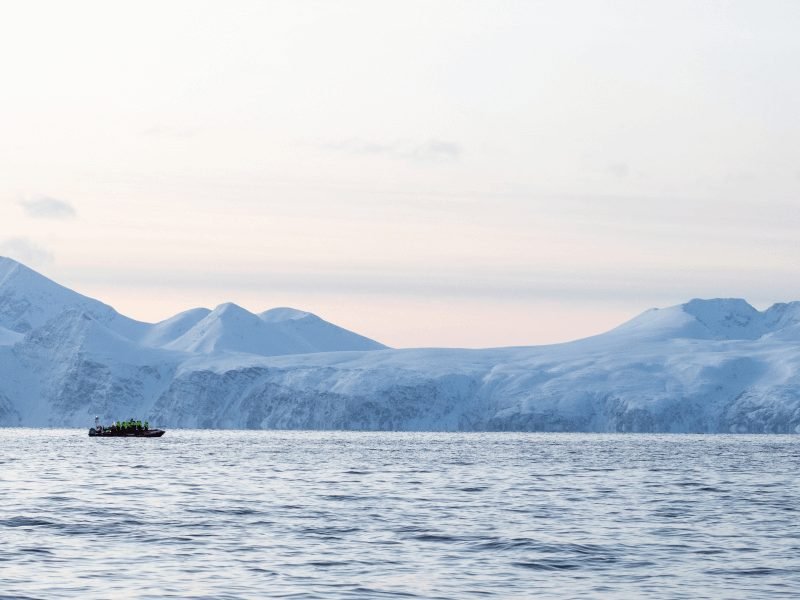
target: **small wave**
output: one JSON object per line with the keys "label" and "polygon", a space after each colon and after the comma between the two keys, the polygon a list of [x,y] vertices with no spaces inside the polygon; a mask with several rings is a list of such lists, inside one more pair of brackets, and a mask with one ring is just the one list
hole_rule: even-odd
{"label": "small wave", "polygon": [[308,535],[319,536],[332,539],[347,534],[355,533],[361,531],[361,528],[351,527],[305,527],[300,530],[303,534]]}
{"label": "small wave", "polygon": [[345,501],[358,500],[362,498],[360,496],[343,494],[342,494],[330,494],[321,496],[324,500],[341,501]]}
{"label": "small wave", "polygon": [[246,516],[260,513],[257,510],[245,508],[232,508],[228,509],[222,508],[203,508],[201,509],[188,509],[185,511],[189,513],[200,514],[229,515],[236,516]]}
{"label": "small wave", "polygon": [[359,598],[379,598],[383,597],[392,598],[398,597],[399,598],[416,598],[420,596],[411,592],[395,591],[388,592],[372,588],[358,586],[360,587],[353,589],[354,593],[359,594]]}
{"label": "small wave", "polygon": [[326,567],[341,566],[351,564],[349,561],[333,561],[315,560],[313,561],[309,561],[305,564],[316,567]]}
{"label": "small wave", "polygon": [[718,568],[705,570],[705,574],[714,575],[752,576],[781,575],[791,573],[797,573],[794,571],[788,571],[785,569],[766,567],[750,567],[752,568],[732,569],[726,569]]}
{"label": "small wave", "polygon": [[431,542],[442,542],[446,543],[458,541],[463,541],[463,538],[445,535],[429,534],[425,534],[416,536],[412,538],[420,541]]}
{"label": "small wave", "polygon": [[50,555],[54,554],[50,550],[43,548],[31,547],[26,548],[20,548],[18,552],[25,554],[35,554]]}
{"label": "small wave", "polygon": [[513,539],[509,540],[493,540],[480,543],[474,548],[477,550],[489,550],[491,551],[500,550],[538,549],[539,544],[533,540],[527,539]]}
{"label": "small wave", "polygon": [[48,501],[57,502],[68,502],[73,501],[76,499],[68,496],[58,495],[52,495],[54,496],[49,496],[45,499]]}
{"label": "small wave", "polygon": [[537,561],[516,561],[511,563],[512,565],[517,567],[535,570],[550,571],[576,570],[581,568],[581,564],[574,562],[551,560],[541,560]]}
{"label": "small wave", "polygon": [[20,516],[18,517],[14,517],[7,519],[0,520],[0,526],[13,527],[29,527],[52,526],[58,526],[58,523],[41,519]]}

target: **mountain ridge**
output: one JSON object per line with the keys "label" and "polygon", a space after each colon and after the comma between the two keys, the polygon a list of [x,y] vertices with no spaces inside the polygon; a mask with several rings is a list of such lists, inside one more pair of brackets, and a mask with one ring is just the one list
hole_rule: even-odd
{"label": "mountain ridge", "polygon": [[230,303],[210,309],[194,308],[152,325],[128,319],[108,306],[0,259],[0,426],[87,426],[97,414],[105,421],[137,415],[163,427],[487,431],[548,431],[800,433],[800,302],[778,303],[760,312],[741,299],[696,299],[671,307],[648,310],[604,334],[554,345],[481,349],[390,349],[303,311],[284,307],[256,314]]}
{"label": "mountain ridge", "polygon": [[[150,347],[159,347],[185,352],[248,352],[265,355],[277,355],[286,353],[384,349],[385,345],[328,322],[309,312],[286,307],[267,310],[257,315],[231,302],[221,304],[213,310],[202,308],[190,309],[156,323],[140,322],[119,313],[110,306],[69,289],[10,258],[0,257],[0,327],[13,333],[23,334],[42,326],[65,311],[80,310],[106,324],[111,330],[133,342]],[[304,321],[312,326],[302,331],[287,322]],[[0,345],[13,336],[0,332]],[[241,330],[232,332],[229,328],[238,326]]]}

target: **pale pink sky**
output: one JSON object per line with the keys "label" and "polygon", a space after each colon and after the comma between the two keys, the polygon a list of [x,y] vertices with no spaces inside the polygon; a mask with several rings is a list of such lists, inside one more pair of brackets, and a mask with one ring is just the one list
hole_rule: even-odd
{"label": "pale pink sky", "polygon": [[793,2],[586,2],[136,2],[27,2],[4,8],[0,26],[0,255],[8,255],[137,319],[160,320],[188,307],[233,301],[255,311],[285,304],[304,309],[393,346],[487,346],[561,341],[600,332],[646,309],[701,297],[740,296],[758,305],[799,298],[800,218],[800,83],[795,62],[800,53],[800,4]]}

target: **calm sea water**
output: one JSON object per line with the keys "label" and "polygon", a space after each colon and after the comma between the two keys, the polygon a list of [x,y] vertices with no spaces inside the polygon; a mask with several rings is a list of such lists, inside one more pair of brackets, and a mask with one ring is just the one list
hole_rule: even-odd
{"label": "calm sea water", "polygon": [[95,439],[78,430],[0,429],[0,597],[415,598],[796,598],[800,596],[800,438],[777,436],[706,436],[522,434],[437,434],[207,431],[170,431],[161,439]]}

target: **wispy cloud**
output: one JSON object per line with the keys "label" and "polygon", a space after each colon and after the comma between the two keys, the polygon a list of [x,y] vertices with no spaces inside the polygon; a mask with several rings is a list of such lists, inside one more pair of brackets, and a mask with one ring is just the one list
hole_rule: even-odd
{"label": "wispy cloud", "polygon": [[47,265],[53,262],[54,258],[52,253],[47,249],[39,245],[27,238],[18,237],[0,240],[0,254],[14,259],[27,265],[36,266],[40,266]]}
{"label": "wispy cloud", "polygon": [[336,295],[404,298],[449,299],[455,301],[487,301],[499,304],[544,301],[629,304],[643,308],[681,303],[695,297],[745,297],[756,303],[798,298],[797,287],[791,282],[791,270],[781,266],[744,270],[740,266],[728,268],[702,268],[690,271],[679,267],[668,267],[655,271],[648,266],[628,268],[624,271],[588,268],[566,272],[555,269],[533,269],[525,267],[467,266],[456,268],[441,265],[435,267],[395,266],[390,269],[375,267],[331,268],[321,269],[309,263],[297,263],[289,270],[283,264],[278,268],[248,271],[219,270],[210,277],[208,271],[200,269],[166,269],[155,271],[151,268],[74,268],[70,271],[72,280],[93,286],[127,286],[145,289],[162,287],[167,279],[174,290],[217,291],[216,297],[236,297],[239,293],[256,292],[261,295],[284,293],[307,296]]}
{"label": "wispy cloud", "polygon": [[77,213],[72,205],[66,201],[51,197],[45,196],[41,196],[28,200],[22,200],[18,203],[30,217],[48,219],[66,219],[75,217]]}
{"label": "wispy cloud", "polygon": [[404,140],[396,140],[387,142],[371,141],[359,139],[350,139],[322,145],[326,149],[360,155],[382,156],[388,158],[412,161],[427,162],[453,161],[459,159],[462,152],[461,145],[455,142],[433,139],[423,142]]}

